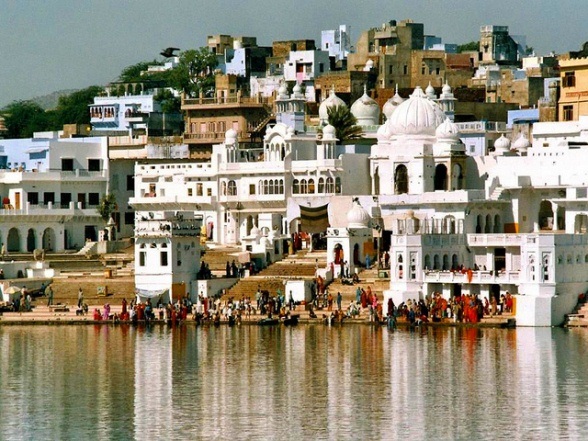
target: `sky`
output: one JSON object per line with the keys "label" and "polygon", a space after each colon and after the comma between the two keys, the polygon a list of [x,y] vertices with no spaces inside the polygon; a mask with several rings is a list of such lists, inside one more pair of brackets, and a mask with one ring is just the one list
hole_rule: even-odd
{"label": "sky", "polygon": [[159,52],[170,45],[184,50],[205,46],[207,35],[221,34],[255,36],[260,45],[270,46],[273,40],[314,39],[320,46],[320,32],[346,24],[351,27],[351,40],[354,45],[362,31],[392,20],[410,19],[424,24],[425,34],[441,37],[445,43],[464,43],[478,39],[481,25],[507,25],[511,35],[525,35],[528,43],[539,55],[579,50],[588,37],[585,25],[588,21],[588,0],[418,0],[358,0],[354,1],[328,0],[249,0],[245,1],[227,0],[0,0],[0,107],[16,100],[23,100],[65,89],[79,89],[94,85],[104,85],[116,79],[123,68],[145,60],[161,59]]}

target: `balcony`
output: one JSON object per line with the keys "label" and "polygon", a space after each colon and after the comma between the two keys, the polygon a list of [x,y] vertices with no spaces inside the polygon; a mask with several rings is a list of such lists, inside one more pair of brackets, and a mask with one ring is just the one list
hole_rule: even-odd
{"label": "balcony", "polygon": [[195,237],[200,235],[200,220],[195,219],[170,221],[166,220],[148,220],[144,218],[137,222],[137,225],[135,235],[139,237],[160,237],[183,236],[190,236]]}
{"label": "balcony", "polygon": [[471,247],[520,247],[524,240],[524,236],[519,234],[467,234],[468,245]]}
{"label": "balcony", "polygon": [[427,283],[449,283],[472,284],[517,284],[519,281],[520,271],[516,270],[510,271],[503,271],[496,273],[493,271],[473,271],[471,282],[468,278],[468,274],[464,273],[447,271],[430,271],[424,271],[423,281]]}
{"label": "balcony", "polygon": [[233,96],[229,97],[222,97],[206,98],[202,97],[194,98],[188,98],[182,97],[182,110],[190,110],[203,109],[213,107],[262,107],[272,104],[268,98],[262,97],[252,97]]}

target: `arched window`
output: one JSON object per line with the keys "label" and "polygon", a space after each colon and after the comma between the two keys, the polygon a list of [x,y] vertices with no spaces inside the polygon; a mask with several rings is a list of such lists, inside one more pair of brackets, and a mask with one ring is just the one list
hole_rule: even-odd
{"label": "arched window", "polygon": [[554,214],[551,202],[546,200],[542,200],[540,204],[538,216],[539,226],[540,230],[552,230],[553,228]]}
{"label": "arched window", "polygon": [[342,193],[341,179],[340,177],[336,177],[335,180],[335,193],[338,194]]}
{"label": "arched window", "polygon": [[293,191],[292,189],[293,194],[299,194],[300,192],[300,187],[299,180],[295,179],[293,182]]}
{"label": "arched window", "polygon": [[227,185],[225,181],[224,180],[221,184],[221,194],[224,196],[228,195],[227,194]]}
{"label": "arched window", "polygon": [[264,180],[264,194],[270,194],[269,185],[268,180]]}
{"label": "arched window", "polygon": [[501,233],[501,221],[500,214],[499,216],[498,214],[494,216],[494,225],[493,232],[496,233]]}
{"label": "arched window", "polygon": [[270,194],[276,194],[277,190],[277,179],[276,181],[272,180],[270,180],[270,185],[269,183],[270,189]]}
{"label": "arched window", "polygon": [[265,194],[264,187],[264,181],[261,181],[261,179],[258,183],[258,193],[261,194]]}
{"label": "arched window", "polygon": [[314,194],[315,192],[315,183],[313,179],[309,179],[308,184],[308,193],[310,194]]}
{"label": "arched window", "polygon": [[409,184],[407,166],[401,164],[396,167],[394,175],[394,188],[395,194],[403,194],[408,193],[409,189]]}
{"label": "arched window", "polygon": [[482,233],[483,229],[482,225],[483,221],[482,215],[477,215],[476,226],[475,232],[479,234]]}
{"label": "arched window", "polygon": [[448,270],[450,269],[449,264],[449,256],[446,254],[444,254],[443,257],[443,265],[442,269],[444,270]]}
{"label": "arched window", "polygon": [[303,194],[307,194],[308,192],[308,185],[306,180],[304,179],[302,179],[300,185],[300,193]]}
{"label": "arched window", "polygon": [[488,215],[486,215],[485,229],[484,232],[486,233],[490,233],[493,231],[492,228],[492,217],[489,213]]}
{"label": "arched window", "polygon": [[434,186],[434,190],[447,190],[447,168],[444,164],[440,164],[436,166],[435,171]]}
{"label": "arched window", "polygon": [[325,191],[325,187],[324,178],[320,177],[318,183],[318,193],[323,194]]}
{"label": "arched window", "polygon": [[282,178],[279,182],[279,190],[278,194],[284,194],[284,181]]}
{"label": "arched window", "polygon": [[433,264],[433,269],[435,270],[439,270],[440,268],[440,262],[439,255],[435,254],[437,255],[434,255]]}
{"label": "arched window", "polygon": [[424,268],[427,269],[431,269],[431,260],[429,255],[425,255],[424,262]]}
{"label": "arched window", "polygon": [[330,194],[334,193],[334,181],[332,177],[328,177],[326,180],[326,193]]}
{"label": "arched window", "polygon": [[236,184],[234,180],[230,180],[228,183],[228,189],[227,187],[228,192],[228,196],[237,196],[237,188]]}

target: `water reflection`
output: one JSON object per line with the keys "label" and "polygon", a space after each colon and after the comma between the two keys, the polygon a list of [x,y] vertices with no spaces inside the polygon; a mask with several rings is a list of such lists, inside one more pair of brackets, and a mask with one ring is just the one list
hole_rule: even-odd
{"label": "water reflection", "polygon": [[579,439],[588,427],[588,377],[584,361],[588,343],[588,332],[526,328],[514,330],[462,328],[437,328],[390,333],[384,328],[361,326],[326,327],[320,326],[281,327],[155,328],[62,326],[0,327],[0,439],[227,439],[396,439],[410,437],[418,439]]}

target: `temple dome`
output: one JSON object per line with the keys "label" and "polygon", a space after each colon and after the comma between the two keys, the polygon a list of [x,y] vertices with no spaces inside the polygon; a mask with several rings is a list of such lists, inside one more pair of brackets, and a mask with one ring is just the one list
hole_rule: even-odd
{"label": "temple dome", "polygon": [[517,150],[520,152],[526,152],[527,150],[531,145],[530,141],[529,141],[523,133],[520,134],[520,135],[514,143],[512,143],[512,149]]}
{"label": "temple dome", "polygon": [[498,138],[494,143],[495,152],[494,150],[495,155],[502,154],[509,151],[510,149],[510,145],[511,143],[509,139],[504,136],[504,134],[502,134],[500,138]]}
{"label": "temple dome", "polygon": [[389,120],[394,111],[398,108],[397,107],[405,101],[398,93],[398,88],[396,88],[396,92],[394,96],[388,100],[386,102],[384,105],[382,110],[386,118],[386,120]]}
{"label": "temple dome", "polygon": [[334,89],[330,89],[329,96],[320,104],[319,109],[319,118],[321,123],[328,121],[328,108],[332,107],[341,106],[346,106],[345,102],[340,98],[336,95]]}
{"label": "temple dome", "polygon": [[426,96],[431,99],[435,99],[436,98],[435,91],[434,87],[430,84],[432,83],[430,81],[425,91]]}
{"label": "temple dome", "polygon": [[225,144],[232,145],[236,143],[238,134],[237,133],[234,129],[230,128],[232,129],[228,129],[225,134]]}
{"label": "temple dome", "polygon": [[426,97],[421,88],[417,86],[410,98],[398,106],[391,116],[388,123],[393,134],[404,135],[434,135],[436,128],[444,121],[445,116],[438,104]]}
{"label": "temple dome", "polygon": [[376,101],[367,95],[367,92],[364,86],[364,94],[357,100],[353,104],[350,110],[357,120],[358,124],[363,126],[372,125],[379,125],[380,109]]}
{"label": "temple dome", "polygon": [[458,126],[454,123],[447,117],[444,122],[439,125],[436,130],[436,136],[439,141],[449,141],[454,142],[459,140],[459,131]]}
{"label": "temple dome", "polygon": [[327,124],[322,130],[323,135],[322,138],[323,141],[336,141],[336,131],[335,127],[329,124]]}
{"label": "temple dome", "polygon": [[353,206],[347,215],[348,228],[368,228],[369,224],[371,218],[367,211],[356,201],[354,201]]}
{"label": "temple dome", "polygon": [[288,92],[287,87],[285,83],[282,83],[278,90],[278,98],[281,99],[288,99]]}

